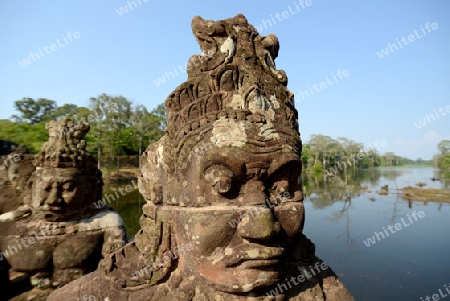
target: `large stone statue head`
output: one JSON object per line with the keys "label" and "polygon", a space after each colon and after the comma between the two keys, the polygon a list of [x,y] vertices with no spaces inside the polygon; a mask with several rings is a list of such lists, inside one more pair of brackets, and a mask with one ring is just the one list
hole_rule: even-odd
{"label": "large stone statue head", "polygon": [[40,153],[36,155],[35,160],[36,170],[29,182],[29,193],[26,201],[34,210],[36,218],[51,221],[69,220],[76,217],[87,215],[88,211],[94,211],[94,201],[101,199],[102,185],[101,171],[97,169],[95,159],[85,149],[87,143],[83,139],[90,128],[88,124],[72,122],[69,118],[64,118],[47,123],[46,127],[49,132],[49,139],[44,145]]}
{"label": "large stone statue head", "polygon": [[[262,287],[267,287],[279,281],[283,258],[293,250],[302,230],[304,219],[301,186],[301,141],[298,130],[297,115],[292,94],[286,87],[287,80],[284,72],[275,69],[274,60],[279,47],[277,38],[273,35],[260,37],[242,14],[234,18],[216,22],[204,20],[197,16],[193,21],[193,30],[202,48],[215,49],[203,63],[202,56],[193,56],[188,65],[189,79],[175,90],[166,101],[168,124],[166,135],[157,143],[149,147],[144,155],[143,173],[138,186],[147,201],[141,222],[142,230],[136,238],[136,245],[142,251],[152,254],[162,247],[167,251],[190,245],[192,250],[184,252],[177,264],[177,268],[221,291],[235,293],[249,292]],[[189,69],[198,60],[201,65]],[[167,272],[174,268],[167,266]]]}

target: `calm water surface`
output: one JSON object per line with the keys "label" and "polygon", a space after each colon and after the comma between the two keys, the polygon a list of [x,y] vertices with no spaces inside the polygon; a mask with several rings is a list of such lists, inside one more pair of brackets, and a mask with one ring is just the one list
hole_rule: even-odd
{"label": "calm water surface", "polygon": [[[392,300],[399,301],[419,300],[436,293],[450,283],[450,206],[446,203],[435,203],[409,202],[400,198],[398,188],[413,186],[420,181],[426,183],[425,188],[437,188],[450,189],[449,182],[446,187],[443,182],[431,181],[432,176],[438,177],[437,171],[430,168],[388,168],[366,170],[357,175],[351,174],[346,179],[342,177],[304,176],[304,183],[306,218],[304,233],[315,243],[317,255],[329,264],[358,301]],[[131,239],[139,229],[139,221],[143,199],[136,190],[109,204],[123,216],[128,234]],[[381,232],[389,226],[403,221],[408,225],[395,233],[388,232],[388,236],[367,247],[364,242],[376,232]],[[424,212],[426,216],[411,223],[407,217],[415,210]],[[389,195],[380,195],[375,192],[383,185],[389,185]],[[107,185],[103,193],[112,193],[119,185]]]}
{"label": "calm water surface", "polygon": [[[444,285],[450,284],[450,208],[449,204],[435,203],[409,202],[400,198],[397,187],[413,186],[420,181],[426,183],[429,188],[445,188],[444,183],[431,181],[436,172],[430,168],[397,168],[393,169],[376,169],[364,171],[359,179],[348,182],[344,189],[338,189],[332,185],[316,186],[307,181],[305,205],[306,214],[305,233],[316,245],[317,255],[328,262],[357,300],[369,301],[376,300],[419,300],[438,292],[439,287],[445,292]],[[382,239],[369,247],[363,243],[374,235],[374,231],[381,232],[390,225],[400,222],[402,218],[409,225],[394,233],[388,232],[389,236]],[[424,211],[426,217],[410,223],[408,217],[414,211]],[[383,185],[389,185],[389,195],[378,195],[375,191]],[[368,186],[369,191],[357,189],[360,186]],[[342,193],[342,201],[338,198]]]}

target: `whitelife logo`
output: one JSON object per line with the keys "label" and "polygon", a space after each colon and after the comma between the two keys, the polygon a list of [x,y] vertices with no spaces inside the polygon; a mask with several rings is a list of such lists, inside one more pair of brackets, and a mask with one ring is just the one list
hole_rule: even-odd
{"label": "whitelife logo", "polygon": [[[122,16],[135,8],[138,8],[136,1],[140,4],[138,5],[141,6],[142,5],[141,0],[137,0],[135,1],[127,1],[127,3],[125,6],[121,7],[120,8],[115,10],[118,15],[121,16]],[[145,3],[149,1],[150,0],[142,0]],[[135,7],[133,9],[132,3],[134,6]]]}
{"label": "whitelife logo", "polygon": [[[389,55],[389,54],[399,50],[399,46],[401,48],[403,47],[401,42],[400,42],[398,38],[396,38],[397,44],[392,44],[388,43],[387,47],[383,49],[376,53],[380,58],[381,59]],[[427,35],[427,33],[424,28],[420,25],[421,31],[422,29],[423,36],[418,33],[417,30],[414,30],[414,34],[410,34],[406,39],[406,37],[402,36],[401,41],[402,41],[404,46],[406,46],[418,39],[422,38],[422,37]],[[435,22],[432,23],[428,22],[425,25],[426,30],[427,28],[428,33],[431,33],[430,27],[432,30],[436,30],[439,28],[437,23]],[[405,40],[408,39],[409,43]]]}
{"label": "whitelife logo", "polygon": [[[435,108],[434,110],[434,116],[432,113],[431,115],[425,114],[425,117],[421,120],[414,124],[417,129],[420,129],[425,126],[433,121],[436,121],[436,119],[440,119],[438,112],[437,113]],[[446,116],[447,114],[448,113],[450,113],[450,105],[447,105],[445,108],[446,114],[441,106],[438,111],[440,112],[442,116]]]}
{"label": "whitelife logo", "polygon": [[[384,233],[382,232],[377,232],[375,231],[373,236],[362,242],[368,247],[372,245],[376,244],[377,240],[379,241],[382,239],[386,239],[384,238],[389,237],[389,233],[385,227],[383,227]],[[413,220],[412,220],[410,215],[408,213],[407,216],[410,223],[405,222],[404,218],[400,218],[402,223],[396,223],[394,226],[390,225],[388,227],[389,231],[393,234],[399,231],[405,227],[405,228],[413,224]],[[418,221],[418,218],[422,218],[425,217],[425,213],[426,212],[422,211],[417,212],[415,209],[411,214],[415,221]]]}
{"label": "whitelife logo", "polygon": [[[302,10],[303,10],[312,5],[312,0],[308,0],[304,1],[303,0],[299,0],[298,3],[294,2],[295,9],[292,8],[291,5],[287,6],[288,10],[283,11],[280,15],[280,13],[276,13],[275,16],[277,18],[278,22],[281,22],[286,19],[298,13]],[[261,22],[258,26],[257,24],[256,27],[259,33],[263,32],[264,28],[267,29],[277,24],[277,23],[273,15],[270,15],[270,20],[261,20]]]}
{"label": "whitelife logo", "polygon": [[333,85],[339,81],[337,77],[336,76],[338,76],[341,81],[350,75],[350,73],[348,69],[343,69],[345,70],[338,69],[335,76],[333,72],[331,73],[333,77],[334,81],[330,80],[328,76],[326,76],[326,83],[325,81],[321,82],[318,84],[313,84],[312,87],[308,84],[308,89],[311,94],[311,95],[307,92],[309,91],[303,91],[301,89],[297,95],[301,95],[301,96],[304,101],[307,97],[310,97],[314,95],[314,91],[317,93]]}
{"label": "whitelife logo", "polygon": [[21,61],[19,61],[20,67],[24,68],[37,60],[39,60],[44,57],[44,54],[43,49],[47,55],[52,53],[61,48],[69,44],[69,41],[72,42],[75,40],[80,38],[80,33],[77,31],[73,32],[73,34],[70,30],[66,35],[62,35],[64,42],[62,44],[58,37],[56,40],[56,44],[54,43],[49,46],[44,46],[42,50],[39,46],[38,49],[38,53],[36,53],[30,52],[30,56],[29,56]]}

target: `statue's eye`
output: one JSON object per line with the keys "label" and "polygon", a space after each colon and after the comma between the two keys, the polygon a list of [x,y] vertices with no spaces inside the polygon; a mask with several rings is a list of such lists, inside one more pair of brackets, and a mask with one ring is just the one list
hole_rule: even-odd
{"label": "statue's eye", "polygon": [[62,186],[62,188],[66,191],[70,192],[73,191],[73,190],[75,186],[75,185],[72,181],[69,181],[65,182]]}
{"label": "statue's eye", "polygon": [[223,166],[219,165],[214,165],[205,170],[204,174],[207,181],[211,182],[215,193],[218,194],[224,195],[232,190],[233,180],[233,173],[227,168]]}
{"label": "statue's eye", "polygon": [[213,185],[216,191],[221,194],[225,194],[231,190],[232,183],[232,179],[231,178],[227,176],[222,176],[224,177],[220,177],[220,179],[216,181],[214,185]]}
{"label": "statue's eye", "polygon": [[277,181],[276,181],[272,186],[270,190],[270,199],[271,203],[273,203],[278,204],[283,202],[293,197],[291,194],[289,182],[287,179],[282,179]]}
{"label": "statue's eye", "polygon": [[289,182],[286,180],[280,180],[276,182],[275,181],[273,188],[275,194],[282,194],[289,191]]}
{"label": "statue's eye", "polygon": [[44,189],[46,192],[50,192],[52,189],[52,184],[51,182],[47,182],[43,184]]}

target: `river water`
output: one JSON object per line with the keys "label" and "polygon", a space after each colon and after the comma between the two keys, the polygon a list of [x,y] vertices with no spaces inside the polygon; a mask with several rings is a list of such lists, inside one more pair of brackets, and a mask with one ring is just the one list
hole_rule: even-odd
{"label": "river water", "polygon": [[[426,183],[425,188],[437,188],[450,189],[449,182],[432,181],[431,177],[438,177],[437,171],[431,168],[376,168],[362,171],[358,174],[350,174],[346,177],[303,176],[306,217],[304,232],[316,245],[316,254],[330,265],[357,300],[366,301],[394,300],[398,301],[417,300],[439,293],[439,289],[445,294],[445,285],[450,287],[450,233],[450,203],[416,202],[409,202],[400,198],[400,188],[422,182]],[[124,220],[129,238],[132,238],[139,228],[139,219],[144,199],[135,190],[109,204],[118,211]],[[380,195],[375,192],[383,185],[388,185],[389,195]],[[104,194],[113,192],[119,185],[105,185]]]}

